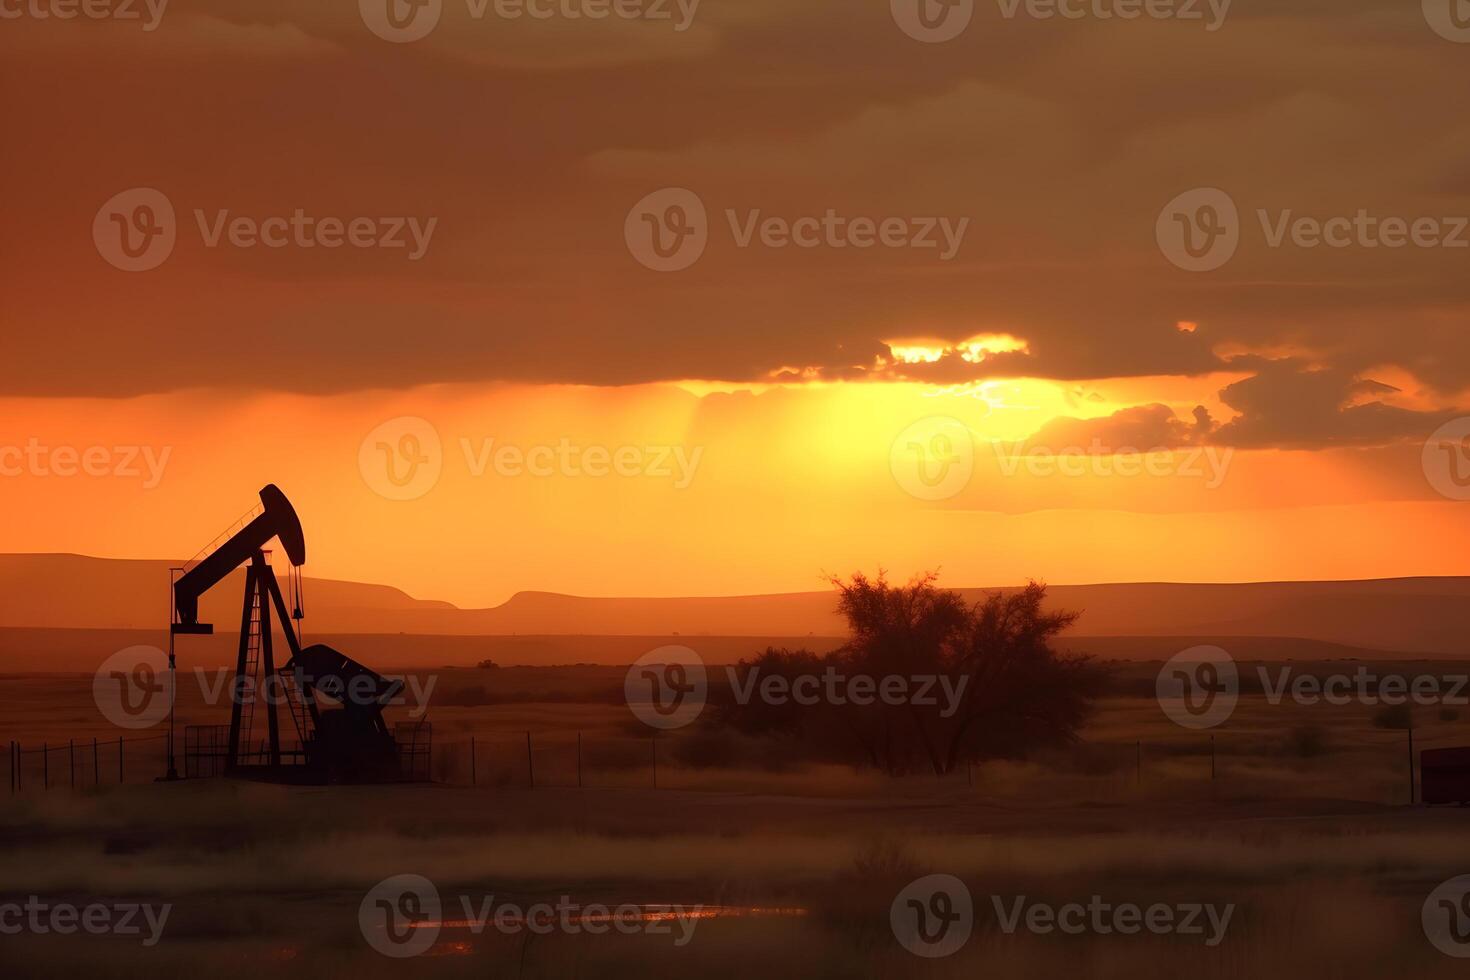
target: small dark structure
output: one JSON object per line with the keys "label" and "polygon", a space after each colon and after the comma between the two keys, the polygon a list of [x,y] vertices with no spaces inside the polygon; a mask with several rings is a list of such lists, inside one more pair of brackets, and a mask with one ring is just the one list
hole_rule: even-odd
{"label": "small dark structure", "polygon": [[1422,750],[1420,759],[1421,799],[1426,804],[1470,803],[1470,746]]}
{"label": "small dark structure", "polygon": [[[173,582],[169,667],[175,669],[174,636],[213,633],[213,625],[197,621],[200,596],[243,564],[247,568],[236,669],[229,689],[232,703],[230,726],[190,726],[185,733],[185,774],[192,777],[222,775],[288,783],[379,782],[411,778],[428,766],[417,757],[427,755],[428,725],[415,730],[409,766],[400,765],[400,747],[383,717],[383,710],[402,691],[402,681],[390,681],[324,643],[301,648],[295,626],[303,617],[300,567],[305,563],[304,533],[293,507],[274,484],[260,490],[261,506],[240,522],[240,529],[206,551]],[[263,548],[273,537],[280,541],[291,564],[289,580],[293,603],[290,610]],[[289,660],[278,668],[273,644],[273,612],[289,648]],[[286,704],[297,737],[294,749],[283,747],[279,705]],[[257,740],[254,726],[257,707],[265,711],[265,737]],[[178,776],[171,749],[169,779]]]}

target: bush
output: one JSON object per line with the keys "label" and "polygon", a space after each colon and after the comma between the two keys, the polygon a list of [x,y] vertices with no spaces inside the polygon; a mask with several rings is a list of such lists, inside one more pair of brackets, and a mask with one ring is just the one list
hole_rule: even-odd
{"label": "bush", "polygon": [[1412,712],[1410,706],[1406,704],[1384,706],[1373,716],[1373,724],[1378,728],[1390,730],[1407,730],[1412,727]]}
{"label": "bush", "polygon": [[1287,744],[1289,753],[1300,758],[1314,758],[1327,753],[1326,732],[1319,726],[1313,725],[1297,726],[1290,731]]}

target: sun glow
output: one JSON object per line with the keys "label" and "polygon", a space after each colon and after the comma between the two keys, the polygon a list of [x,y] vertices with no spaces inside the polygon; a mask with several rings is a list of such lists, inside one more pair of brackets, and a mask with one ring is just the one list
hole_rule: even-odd
{"label": "sun glow", "polygon": [[902,364],[936,363],[948,354],[955,354],[968,363],[980,363],[993,354],[1013,352],[1024,352],[1029,349],[1026,341],[1006,333],[981,333],[957,342],[952,342],[931,337],[900,338],[884,341],[889,347],[896,362]]}

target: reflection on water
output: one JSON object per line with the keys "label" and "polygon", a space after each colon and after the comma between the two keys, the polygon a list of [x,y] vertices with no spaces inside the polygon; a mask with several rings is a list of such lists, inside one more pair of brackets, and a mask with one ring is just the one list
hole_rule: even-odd
{"label": "reflection on water", "polygon": [[[701,920],[735,918],[789,918],[806,916],[807,908],[795,906],[670,905],[666,904],[626,904],[610,911],[604,906],[594,906],[598,911],[568,910],[561,921],[570,924],[613,924],[656,923],[677,920]],[[425,920],[412,923],[411,927],[451,930],[469,930],[477,934],[490,929],[501,931],[529,926],[529,916],[499,916],[494,923],[465,919]],[[473,950],[473,944],[469,940],[457,939],[436,943],[422,955],[435,956],[469,955]]]}
{"label": "reflection on water", "polygon": [[[687,919],[798,917],[807,915],[807,909],[793,906],[659,905],[625,905],[596,912],[580,911],[567,913],[562,920],[573,923],[634,923],[657,922]],[[426,919],[405,924],[410,928],[461,929],[479,930],[488,924],[468,919],[450,919],[442,920]],[[497,922],[510,926],[524,926],[530,923],[527,916],[502,915],[496,918]],[[636,909],[636,913],[627,910]]]}

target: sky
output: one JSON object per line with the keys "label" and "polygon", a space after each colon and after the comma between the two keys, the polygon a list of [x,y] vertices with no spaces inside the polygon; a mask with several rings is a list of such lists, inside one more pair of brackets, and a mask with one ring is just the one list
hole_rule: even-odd
{"label": "sky", "polygon": [[51,0],[0,0],[0,76],[6,211],[0,237],[0,550],[186,558],[251,505],[264,482],[282,486],[306,522],[310,574],[392,583],[422,597],[488,606],[524,588],[601,595],[704,595],[822,589],[825,575],[886,568],[897,578],[934,568],[952,585],[1138,580],[1225,581],[1467,573],[1470,345],[1466,338],[1470,209],[1470,35],[1447,2],[1153,3],[1022,0],[842,0],[485,0],[296,4],[96,0],[78,17]]}

